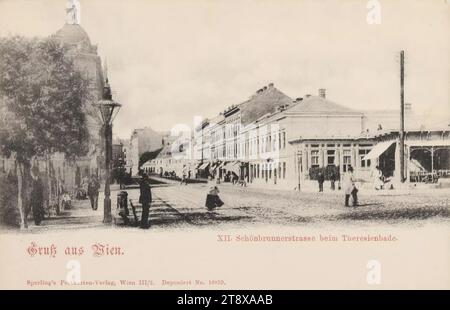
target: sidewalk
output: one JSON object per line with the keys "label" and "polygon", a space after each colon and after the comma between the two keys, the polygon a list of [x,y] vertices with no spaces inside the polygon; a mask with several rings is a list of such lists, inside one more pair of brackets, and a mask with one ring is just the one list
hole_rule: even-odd
{"label": "sidewalk", "polygon": [[89,199],[81,200],[72,200],[72,205],[71,209],[61,210],[60,215],[56,215],[55,210],[51,210],[51,214],[50,217],[46,217],[39,226],[35,225],[32,219],[28,219],[28,229],[24,232],[30,232],[37,233],[49,231],[68,230],[75,230],[84,229],[106,227],[102,222],[103,218],[103,193],[101,193],[101,197],[99,197],[99,206],[96,211],[92,210]]}

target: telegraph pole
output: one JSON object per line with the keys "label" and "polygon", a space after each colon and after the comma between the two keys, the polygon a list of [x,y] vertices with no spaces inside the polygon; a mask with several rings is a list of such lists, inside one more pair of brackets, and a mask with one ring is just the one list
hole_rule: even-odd
{"label": "telegraph pole", "polygon": [[404,142],[404,138],[405,140],[404,133],[404,78],[404,52],[403,49],[400,53],[400,130],[399,134],[400,138],[399,144],[400,150],[400,179],[402,183],[405,182],[405,168],[404,147],[405,149]]}

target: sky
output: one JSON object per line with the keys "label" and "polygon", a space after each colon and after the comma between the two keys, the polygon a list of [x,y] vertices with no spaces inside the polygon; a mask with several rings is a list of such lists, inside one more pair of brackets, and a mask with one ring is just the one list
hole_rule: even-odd
{"label": "sky", "polygon": [[[317,93],[319,88],[325,88],[328,99],[355,109],[399,109],[399,50],[405,50],[405,101],[411,103],[415,112],[424,115],[428,124],[450,122],[450,40],[449,31],[450,5],[448,0],[378,0],[192,0],[81,0],[81,25],[88,33],[92,43],[97,44],[100,56],[107,59],[109,76],[115,99],[123,105],[114,123],[115,136],[129,138],[133,129],[148,126],[156,130],[170,130],[176,123],[192,126],[194,116],[213,117],[230,105],[244,102],[257,90],[270,83],[292,98]],[[54,33],[64,25],[66,0],[0,0],[0,35],[47,36]],[[368,23],[367,15],[375,12],[371,7],[374,2],[379,3],[380,15],[379,24]]]}

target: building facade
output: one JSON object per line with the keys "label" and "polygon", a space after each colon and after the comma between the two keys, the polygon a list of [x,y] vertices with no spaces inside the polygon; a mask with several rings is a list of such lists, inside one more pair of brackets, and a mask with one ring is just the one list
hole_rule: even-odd
{"label": "building facade", "polygon": [[127,151],[127,165],[130,169],[128,172],[132,175],[137,175],[140,169],[139,160],[140,160],[140,156],[146,152],[153,152],[163,148],[164,142],[165,134],[161,133],[155,131],[149,127],[134,129],[129,141],[129,148]]}
{"label": "building facade", "polygon": [[[207,120],[195,129],[192,141],[194,148],[194,160],[171,160],[172,154],[166,153],[147,164],[153,166],[152,171],[167,172],[175,171],[172,165],[188,166],[196,171],[190,175],[220,181],[232,181],[252,186],[302,190],[316,186],[318,171],[324,172],[326,180],[335,179],[338,184],[350,166],[355,170],[356,178],[363,184],[371,181],[374,168],[379,165],[386,178],[392,181],[398,181],[398,156],[391,149],[378,155],[379,150],[384,142],[381,134],[389,128],[395,128],[400,121],[399,110],[381,111],[359,111],[334,102],[326,98],[326,89],[319,89],[318,95],[308,95],[294,100],[275,88],[273,83],[259,90],[246,101],[240,104],[231,106],[215,117]],[[428,151],[437,154],[433,164],[422,164],[422,174],[426,174],[426,166],[429,172],[438,167],[441,175],[448,175],[449,156],[445,141],[449,130],[444,128],[430,136],[430,143],[434,146]],[[410,175],[413,163],[417,162],[412,153],[420,154],[421,161],[427,161],[424,151],[414,150],[419,147],[417,141],[405,151],[408,173],[407,181],[415,181]],[[411,104],[405,106],[405,121],[408,130],[407,139],[412,139],[414,128],[420,128],[420,120],[413,112]],[[391,134],[392,145],[397,143]]]}

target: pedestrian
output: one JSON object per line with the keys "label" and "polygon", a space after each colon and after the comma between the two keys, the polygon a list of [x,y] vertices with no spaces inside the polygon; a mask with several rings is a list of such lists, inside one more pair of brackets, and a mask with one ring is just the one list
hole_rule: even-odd
{"label": "pedestrian", "polygon": [[139,201],[142,205],[142,214],[141,219],[140,228],[144,229],[148,229],[150,227],[149,220],[149,212],[150,204],[152,200],[151,190],[147,174],[144,173],[142,176],[142,179],[140,183],[140,194]]}
{"label": "pedestrian", "polygon": [[345,194],[345,206],[347,207],[349,206],[349,202],[350,196],[351,194],[353,201],[353,206],[357,206],[358,201],[357,196],[358,189],[356,188],[355,183],[355,178],[353,172],[353,168],[350,166],[344,176],[343,182]]}
{"label": "pedestrian", "polygon": [[184,173],[183,172],[181,180],[180,185],[183,185],[183,182],[186,186],[187,184],[186,174]]}
{"label": "pedestrian", "polygon": [[335,191],[333,190],[335,190],[336,174],[335,170],[333,169],[330,174],[331,190]]}
{"label": "pedestrian", "polygon": [[91,206],[93,210],[97,210],[98,206],[98,200],[100,184],[99,183],[96,176],[92,174],[89,182],[88,185],[88,195],[90,200]]}
{"label": "pedestrian", "polygon": [[31,185],[31,190],[30,197],[31,207],[33,214],[33,218],[36,225],[40,225],[41,221],[43,220],[44,214],[44,207],[43,209],[44,197],[43,193],[44,191],[44,186],[42,181],[39,175],[39,171],[38,167],[34,166],[31,170],[31,178],[32,176]]}
{"label": "pedestrian", "polygon": [[372,171],[372,175],[374,186],[375,190],[379,190],[383,189],[384,185],[384,179],[383,174],[379,166],[376,166],[374,170]]}
{"label": "pedestrian", "polygon": [[224,203],[220,198],[218,194],[219,194],[219,190],[217,186],[212,186],[214,187],[211,187],[207,195],[207,197],[205,205],[208,210],[208,211],[212,211],[213,209],[217,207],[221,207]]}
{"label": "pedestrian", "polygon": [[323,186],[325,179],[324,175],[321,169],[318,173],[317,178],[319,186],[319,192],[323,192]]}

